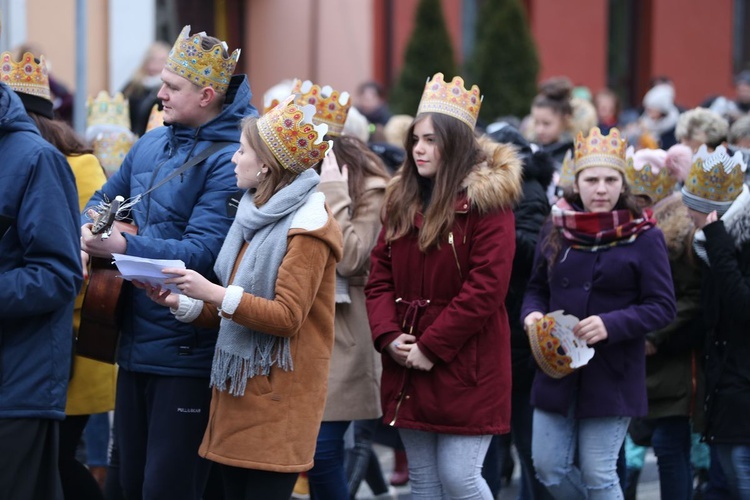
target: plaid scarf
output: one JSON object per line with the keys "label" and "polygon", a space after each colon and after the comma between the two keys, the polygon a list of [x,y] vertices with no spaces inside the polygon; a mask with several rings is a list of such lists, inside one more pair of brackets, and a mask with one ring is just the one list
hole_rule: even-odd
{"label": "plaid scarf", "polygon": [[578,211],[562,198],[552,208],[552,220],[555,227],[559,230],[562,237],[569,242],[572,248],[593,252],[615,246],[633,243],[640,233],[656,225],[651,209],[645,209],[642,218],[634,219],[632,213],[628,210],[615,210],[607,212],[586,212]]}

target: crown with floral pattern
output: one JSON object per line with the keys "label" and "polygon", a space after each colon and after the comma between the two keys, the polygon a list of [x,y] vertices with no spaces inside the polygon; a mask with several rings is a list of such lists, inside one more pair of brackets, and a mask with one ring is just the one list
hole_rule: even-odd
{"label": "crown with floral pattern", "polygon": [[575,371],[571,366],[572,358],[564,353],[560,340],[552,334],[556,324],[556,319],[546,314],[542,319],[533,326],[529,331],[530,345],[533,355],[539,367],[544,373],[553,378],[561,378]]}
{"label": "crown with floral pattern", "polygon": [[226,93],[240,54],[240,49],[236,49],[227,57],[223,57],[223,52],[228,50],[225,42],[218,43],[208,50],[202,48],[202,40],[207,36],[205,32],[190,35],[190,25],[186,25],[182,30],[169,54],[166,65],[167,69],[201,87],[211,87],[219,93]]}
{"label": "crown with floral pattern", "polygon": [[584,169],[594,167],[609,167],[617,170],[625,175],[626,153],[627,142],[621,137],[620,131],[616,128],[610,129],[609,135],[603,136],[599,128],[594,126],[585,138],[581,132],[578,133],[575,143],[575,169],[574,171],[576,175]]}
{"label": "crown with floral pattern", "polygon": [[11,87],[14,91],[43,98],[51,101],[48,70],[44,56],[40,55],[37,63],[35,57],[32,53],[28,52],[24,54],[19,62],[14,62],[11,52],[3,52],[0,56],[0,81]]}
{"label": "crown with floral pattern", "polygon": [[137,137],[127,129],[120,131],[108,131],[99,133],[91,142],[94,154],[99,160],[109,177],[119,169],[125,157],[132,147]]}
{"label": "crown with floral pattern", "polygon": [[323,140],[328,128],[324,123],[316,125],[312,122],[316,111],[313,105],[298,106],[294,102],[295,96],[291,95],[257,120],[257,126],[262,139],[282,166],[288,170],[299,174],[312,167],[322,160],[333,145],[331,141]]}
{"label": "crown with floral pattern", "polygon": [[482,100],[478,85],[473,85],[470,90],[466,90],[463,79],[457,76],[449,83],[445,82],[443,73],[436,73],[432,78],[427,80],[419,105],[417,113],[438,113],[451,116],[465,123],[474,131]]}
{"label": "crown with floral pattern", "polygon": [[557,186],[564,189],[573,186],[575,182],[575,163],[573,159],[573,154],[572,149],[568,149],[565,154],[563,160],[559,178],[557,184]]}
{"label": "crown with floral pattern", "polygon": [[100,91],[96,97],[87,99],[87,127],[99,125],[111,125],[123,127],[128,130],[131,124],[129,114],[129,103],[122,93],[118,92],[114,96],[110,96],[107,91]]}
{"label": "crown with floral pattern", "polygon": [[[631,145],[626,152],[626,166],[625,177],[631,191],[635,195],[639,195],[648,196],[654,205],[674,192],[675,188],[679,180],[670,169],[663,165],[641,160],[636,163],[636,152]],[[653,150],[643,149],[639,152],[654,154],[661,154],[666,158],[667,152],[660,150]]]}
{"label": "crown with floral pattern", "polygon": [[706,145],[702,145],[694,156],[690,171],[682,189],[684,203],[689,207],[703,213],[709,213],[714,210],[724,213],[742,191],[746,166],[741,152],[737,152],[730,158],[725,147],[720,145],[709,155]]}
{"label": "crown with floral pattern", "polygon": [[159,109],[159,104],[154,104],[149,115],[145,131],[146,133],[156,128],[164,125],[164,111]]}
{"label": "crown with floral pattern", "polygon": [[308,80],[303,82],[299,79],[295,79],[293,84],[291,93],[295,95],[295,101],[298,106],[302,106],[310,103],[316,107],[316,113],[312,121],[317,124],[323,123],[328,125],[328,134],[332,136],[338,136],[342,135],[345,121],[352,103],[348,91],[340,92],[327,85],[322,88]]}

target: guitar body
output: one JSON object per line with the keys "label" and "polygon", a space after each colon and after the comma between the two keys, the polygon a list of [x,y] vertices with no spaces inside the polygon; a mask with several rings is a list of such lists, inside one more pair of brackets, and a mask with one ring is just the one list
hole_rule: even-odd
{"label": "guitar body", "polygon": [[[118,277],[118,270],[110,259],[91,257],[90,262],[90,276],[82,307],[80,324],[77,337],[76,354],[99,361],[114,364],[118,347],[121,322],[121,299],[124,280]],[[113,223],[122,233],[137,234],[137,226],[118,221]]]}

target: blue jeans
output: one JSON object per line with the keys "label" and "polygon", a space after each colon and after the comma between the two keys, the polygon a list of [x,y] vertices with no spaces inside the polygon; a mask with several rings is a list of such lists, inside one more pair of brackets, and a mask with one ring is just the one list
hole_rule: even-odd
{"label": "blue jeans", "polygon": [[398,429],[408,457],[412,500],[468,499],[477,500],[493,500],[489,487],[481,474],[483,461],[491,440],[491,435],[477,436],[442,434],[405,429]]}
{"label": "blue jeans", "polygon": [[311,500],[349,500],[349,489],[344,467],[344,435],[350,423],[349,421],[333,421],[331,422],[322,422],[317,440],[313,468],[308,471],[308,477],[310,488]]}
{"label": "blue jeans", "polygon": [[84,430],[84,438],[86,446],[87,462],[88,466],[108,466],[108,461],[110,434],[109,413],[100,413],[91,415]]}
{"label": "blue jeans", "polygon": [[740,499],[746,499],[750,498],[750,445],[716,444],[715,446],[718,458],[725,476],[735,494]]}
{"label": "blue jeans", "polygon": [[674,416],[655,419],[652,437],[652,444],[658,465],[661,498],[665,499],[686,500],[691,500],[693,496],[693,485],[692,470],[690,461],[691,441],[689,416]]}
{"label": "blue jeans", "polygon": [[[617,459],[625,437],[630,419],[629,417],[611,417],[576,419],[573,415],[576,407],[572,404],[567,416],[535,409],[533,419],[532,456],[537,476],[541,482],[556,499],[622,499],[623,495],[617,472]],[[579,465],[574,464],[577,456]]]}

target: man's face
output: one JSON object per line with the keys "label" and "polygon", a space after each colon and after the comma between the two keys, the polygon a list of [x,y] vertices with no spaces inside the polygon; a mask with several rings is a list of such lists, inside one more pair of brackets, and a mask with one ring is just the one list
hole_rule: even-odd
{"label": "man's face", "polygon": [[166,69],[162,69],[161,76],[163,83],[157,95],[158,98],[162,100],[164,112],[164,121],[168,123],[175,123],[194,128],[202,125],[200,115],[201,88],[193,84],[186,79]]}

